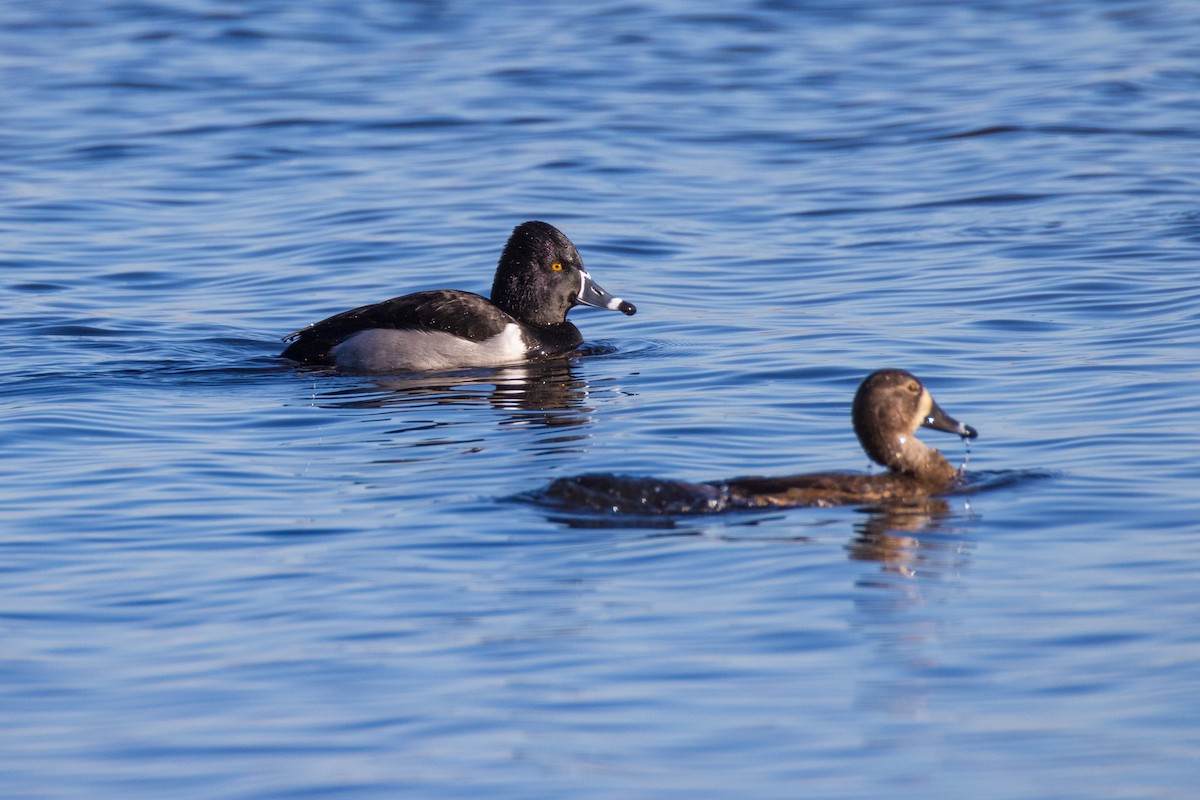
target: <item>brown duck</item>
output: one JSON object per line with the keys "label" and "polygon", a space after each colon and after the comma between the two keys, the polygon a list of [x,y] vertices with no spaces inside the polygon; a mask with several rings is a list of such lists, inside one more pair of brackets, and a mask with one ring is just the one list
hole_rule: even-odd
{"label": "brown duck", "polygon": [[962,480],[962,474],[942,454],[915,438],[920,427],[955,433],[967,440],[978,437],[975,429],[951,418],[937,404],[918,378],[904,370],[886,369],[873,372],[859,386],[852,407],[853,426],[862,448],[873,461],[888,468],[887,473],[872,475],[841,472],[821,472],[779,477],[750,476],[700,483],[608,474],[588,474],[555,480],[536,497],[562,507],[618,513],[667,514],[711,513],[739,509],[884,503],[893,500],[946,493]]}

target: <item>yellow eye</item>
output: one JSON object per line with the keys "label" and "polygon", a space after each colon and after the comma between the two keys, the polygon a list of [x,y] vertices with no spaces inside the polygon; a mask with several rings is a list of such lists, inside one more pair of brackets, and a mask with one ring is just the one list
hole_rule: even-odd
{"label": "yellow eye", "polygon": [[551,264],[551,269],[554,271],[563,271],[563,266],[561,262],[556,261]]}

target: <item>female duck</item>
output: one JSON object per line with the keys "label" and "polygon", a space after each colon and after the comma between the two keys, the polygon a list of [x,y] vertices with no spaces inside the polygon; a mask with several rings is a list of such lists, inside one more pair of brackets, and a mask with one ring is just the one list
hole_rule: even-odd
{"label": "female duck", "polygon": [[961,480],[961,473],[936,450],[931,449],[913,435],[920,426],[976,438],[976,430],[951,418],[939,407],[917,377],[903,370],[889,369],[872,373],[861,384],[853,401],[852,420],[859,442],[872,460],[888,468],[888,473],[877,475],[825,472],[779,477],[742,477],[721,481],[697,483],[606,474],[592,474],[558,479],[543,490],[539,498],[559,506],[625,513],[689,514],[772,507],[821,506],[882,502],[948,492]]}
{"label": "female duck", "polygon": [[635,306],[612,295],[591,280],[574,245],[563,233],[545,222],[528,221],[515,228],[504,249],[495,274],[490,301],[477,294],[458,290],[438,290],[418,292],[340,313],[284,337],[290,343],[281,356],[306,364],[327,365],[355,371],[380,372],[442,369],[509,364],[565,353],[577,348],[583,340],[579,331],[565,316],[576,303],[634,314]]}

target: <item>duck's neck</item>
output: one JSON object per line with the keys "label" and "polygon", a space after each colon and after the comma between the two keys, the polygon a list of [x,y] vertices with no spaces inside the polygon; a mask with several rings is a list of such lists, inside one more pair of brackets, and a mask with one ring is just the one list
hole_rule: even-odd
{"label": "duck's neck", "polygon": [[943,487],[953,483],[959,476],[959,471],[937,450],[929,447],[913,435],[899,437],[882,461],[891,472],[912,477],[932,487]]}
{"label": "duck's neck", "polygon": [[499,308],[522,323],[543,327],[551,327],[563,324],[566,320],[566,313],[563,306],[552,303],[541,302],[527,283],[520,280],[519,275],[508,272],[497,272],[492,286],[490,296],[491,302]]}

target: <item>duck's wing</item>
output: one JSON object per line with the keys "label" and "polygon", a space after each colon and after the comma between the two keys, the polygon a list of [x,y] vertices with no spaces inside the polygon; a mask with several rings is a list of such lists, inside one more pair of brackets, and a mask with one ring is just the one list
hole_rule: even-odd
{"label": "duck's wing", "polygon": [[776,477],[748,476],[729,479],[725,484],[731,496],[745,506],[758,507],[777,507],[841,505],[851,501],[848,496],[856,495],[861,489],[858,479],[865,476],[828,472]]}
{"label": "duck's wing", "polygon": [[377,329],[438,331],[480,343],[498,334],[514,319],[481,296],[470,292],[454,290],[434,290],[415,293],[364,306],[337,314],[283,337],[283,341],[290,343],[281,356],[304,363],[331,363],[330,350],[357,332]]}
{"label": "duck's wing", "polygon": [[884,501],[897,498],[929,494],[929,489],[910,477],[888,473],[875,475],[835,472],[821,472],[790,476],[770,477],[749,476],[731,479],[724,484],[732,502],[749,507],[823,507]]}

